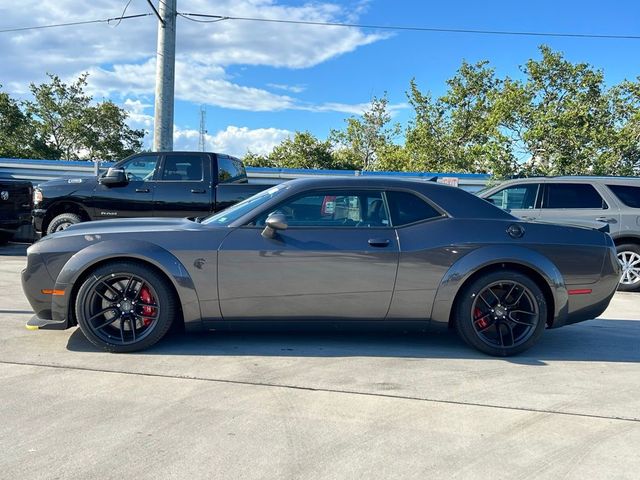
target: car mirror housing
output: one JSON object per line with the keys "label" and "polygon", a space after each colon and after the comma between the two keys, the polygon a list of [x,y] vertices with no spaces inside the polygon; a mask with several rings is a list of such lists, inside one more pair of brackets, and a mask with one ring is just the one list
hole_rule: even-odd
{"label": "car mirror housing", "polygon": [[287,220],[285,215],[281,213],[271,213],[267,218],[265,222],[265,227],[261,235],[267,238],[273,238],[278,230],[284,230],[288,228]]}
{"label": "car mirror housing", "polygon": [[127,179],[124,169],[119,168],[110,167],[104,176],[100,177],[99,182],[101,184],[107,186],[121,185],[127,183]]}

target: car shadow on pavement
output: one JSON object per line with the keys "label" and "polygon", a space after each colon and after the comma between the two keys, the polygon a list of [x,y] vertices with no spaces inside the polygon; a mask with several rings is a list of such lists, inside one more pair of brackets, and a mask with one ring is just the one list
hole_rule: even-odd
{"label": "car shadow on pavement", "polygon": [[[339,329],[295,325],[287,328],[257,328],[228,331],[219,331],[196,334],[172,334],[150,349],[139,353],[148,355],[235,356],[324,357],[370,357],[487,359],[491,358],[465,345],[454,332],[430,332],[417,328],[412,329],[388,327],[373,331],[359,327],[343,327]],[[545,365],[547,361],[577,361],[640,362],[640,321],[630,320],[596,320],[545,332],[538,344],[523,354],[504,359],[509,362],[525,365]],[[69,338],[67,348],[72,351],[85,352],[99,352],[77,328]]]}
{"label": "car shadow on pavement", "polygon": [[24,243],[10,243],[5,245],[0,246],[0,256],[26,256],[26,251],[30,244]]}

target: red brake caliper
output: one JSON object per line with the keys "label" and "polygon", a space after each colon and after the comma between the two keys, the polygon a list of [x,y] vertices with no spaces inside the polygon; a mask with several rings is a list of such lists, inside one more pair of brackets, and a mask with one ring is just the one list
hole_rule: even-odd
{"label": "red brake caliper", "polygon": [[476,320],[476,324],[482,329],[488,326],[488,322],[483,318],[480,317],[484,316],[479,308],[475,308],[474,311],[474,317]]}
{"label": "red brake caliper", "polygon": [[[141,301],[148,304],[154,302],[153,297],[147,287],[143,286],[140,291],[140,297]],[[154,307],[149,306],[145,304],[142,308],[143,315],[153,315],[155,311]],[[154,318],[143,317],[143,322],[144,326],[147,326],[151,324]]]}

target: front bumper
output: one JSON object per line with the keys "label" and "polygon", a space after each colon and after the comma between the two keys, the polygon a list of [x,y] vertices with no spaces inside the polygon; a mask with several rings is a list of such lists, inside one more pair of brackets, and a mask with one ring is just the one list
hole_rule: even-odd
{"label": "front bumper", "polygon": [[33,227],[36,232],[41,233],[43,224],[44,218],[46,214],[46,209],[34,209],[31,213]]}
{"label": "front bumper", "polygon": [[63,330],[69,328],[67,319],[60,321],[56,321],[49,319],[45,319],[41,318],[37,315],[35,315],[26,323],[26,328],[30,330],[46,329],[55,330]]}

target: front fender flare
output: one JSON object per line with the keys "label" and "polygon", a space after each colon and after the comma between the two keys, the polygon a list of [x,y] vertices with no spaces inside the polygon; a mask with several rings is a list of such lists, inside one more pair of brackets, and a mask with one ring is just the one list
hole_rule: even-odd
{"label": "front fender flare", "polygon": [[550,289],[554,302],[553,319],[561,322],[566,318],[568,310],[568,293],[562,275],[555,264],[543,255],[524,246],[514,245],[491,245],[476,249],[461,258],[450,267],[443,277],[437,290],[431,313],[431,324],[437,327],[444,327],[448,326],[456,297],[460,289],[471,276],[482,269],[493,265],[508,264],[520,265],[536,271],[544,280]]}
{"label": "front fender flare", "polygon": [[202,323],[199,302],[194,283],[186,269],[176,257],[164,248],[150,242],[139,240],[108,240],[93,244],[79,251],[70,258],[59,273],[56,279],[55,290],[65,290],[66,296],[53,296],[52,315],[53,320],[61,321],[67,319],[69,314],[71,292],[78,279],[86,272],[97,264],[106,260],[119,260],[132,259],[150,263],[164,273],[169,279],[177,292],[183,315],[186,330],[197,330],[202,329]]}

